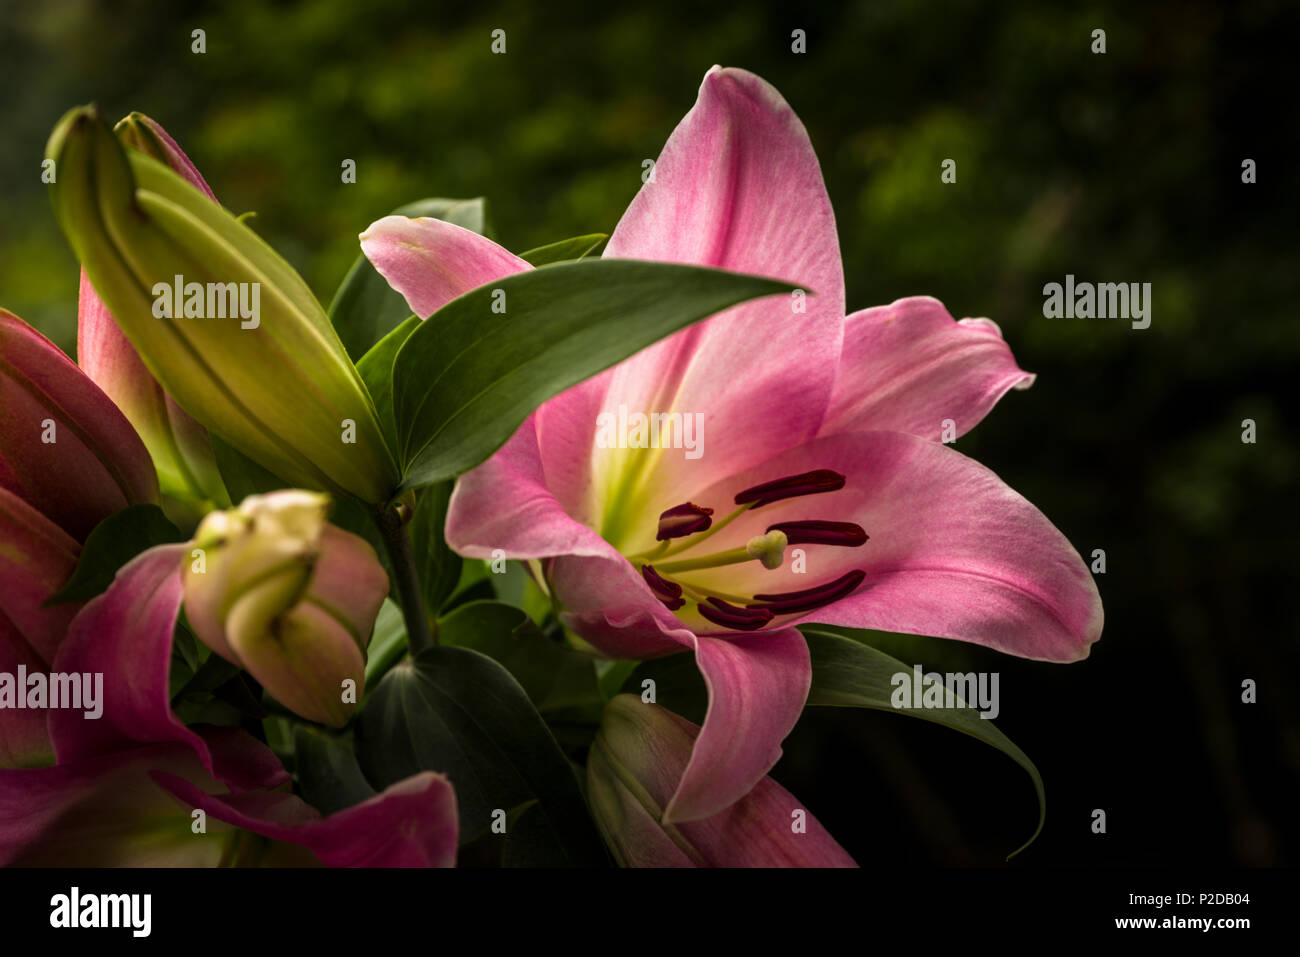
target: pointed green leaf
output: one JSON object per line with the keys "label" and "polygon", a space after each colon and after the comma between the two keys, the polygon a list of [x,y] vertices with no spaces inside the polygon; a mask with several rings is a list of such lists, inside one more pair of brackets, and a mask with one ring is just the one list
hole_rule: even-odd
{"label": "pointed green leaf", "polygon": [[[404,488],[413,488],[458,475],[483,461],[505,442],[539,403],[688,325],[738,303],[792,289],[787,283],[712,269],[644,261],[593,259],[547,266],[510,276],[472,291],[445,305],[413,332],[399,352],[394,367],[394,407],[405,469]],[[493,306],[504,301],[505,312]]]}
{"label": "pointed green leaf", "polygon": [[455,590],[461,578],[463,559],[448,547],[444,535],[448,506],[454,483],[447,481],[423,489],[419,494],[414,515],[409,527],[417,574],[422,585],[426,604],[431,614],[436,615]]}
{"label": "pointed green leaf", "polygon": [[840,635],[809,629],[802,629],[810,649],[813,670],[812,685],[807,703],[811,706],[863,707],[904,714],[937,723],[972,736],[1001,751],[1027,771],[1031,778],[1038,798],[1040,814],[1036,829],[1028,841],[1009,856],[1020,853],[1036,839],[1043,827],[1046,810],[1045,788],[1040,773],[1030,758],[978,711],[970,707],[956,695],[951,695],[949,708],[895,708],[891,700],[895,689],[894,674],[905,673],[910,681],[913,669],[904,663],[866,644]]}
{"label": "pointed green leaf", "polygon": [[336,737],[324,735],[298,724],[294,731],[294,750],[297,780],[304,800],[326,816],[361,803],[375,795],[375,791],[366,780],[348,743]]}
{"label": "pointed green leaf", "polygon": [[438,623],[438,640],[444,644],[471,648],[489,656],[504,666],[522,686],[538,709],[546,712],[600,701],[593,659],[546,637],[524,610],[501,602],[478,600],[458,607]]}
{"label": "pointed green leaf", "polygon": [[357,368],[374,402],[385,437],[391,447],[396,447],[396,431],[392,398],[392,376],[395,357],[402,346],[422,320],[412,314],[367,351],[357,364]]}
{"label": "pointed green leaf", "polygon": [[460,817],[461,844],[468,843],[489,829],[495,811],[512,809],[535,797],[539,804],[528,815],[538,815],[546,846],[544,857],[550,866],[583,866],[603,862],[604,852],[572,768],[519,683],[499,664],[479,652],[457,647],[435,646],[388,672],[363,709],[357,727],[356,752],[370,785],[380,789],[424,769],[445,773],[455,788]]}
{"label": "pointed green leaf", "polygon": [[518,255],[533,266],[540,266],[565,261],[585,259],[608,238],[607,234],[595,233],[571,238],[531,249]]}

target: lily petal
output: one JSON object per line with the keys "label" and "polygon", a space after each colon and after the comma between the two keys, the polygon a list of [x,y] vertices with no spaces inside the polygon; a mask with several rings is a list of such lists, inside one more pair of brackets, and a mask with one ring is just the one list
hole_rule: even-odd
{"label": "lily petal", "polygon": [[669,823],[696,821],[719,813],[745,795],[765,776],[781,757],[780,742],[790,733],[803,709],[811,683],[811,660],[805,640],[796,629],[756,633],[733,640],[703,636],[696,636],[696,659],[709,691],[709,707],[686,768],[662,818]]}
{"label": "lily petal", "polygon": [[25,499],[81,542],[101,520],[129,505],[159,501],[158,479],[146,448],[132,426],[104,392],[46,337],[11,313],[0,309],[0,488],[6,488]]}
{"label": "lily petal", "polygon": [[764,464],[732,478],[714,493],[815,467],[832,469],[848,477],[844,489],[823,496],[777,502],[737,521],[706,544],[711,550],[734,547],[771,524],[832,514],[859,524],[870,537],[862,546],[806,545],[806,573],[799,573],[791,560],[772,571],[755,562],[691,574],[688,583],[701,589],[752,594],[797,591],[835,580],[853,570],[865,571],[865,580],[850,596],[780,624],[808,621],[965,640],[1033,660],[1068,661],[1083,659],[1102,631],[1103,613],[1097,586],[1078,552],[1039,510],[985,467],[946,446],[905,433],[877,431],[832,435],[779,454]]}
{"label": "lily petal", "polygon": [[375,222],[360,235],[362,252],[393,289],[403,295],[414,314],[424,319],[453,299],[481,285],[532,268],[530,264],[488,239],[472,231],[435,218],[389,215]]}
{"label": "lily petal", "polygon": [[152,774],[155,781],[183,801],[217,819],[271,839],[307,847],[322,864],[335,867],[454,867],[458,841],[457,806],[452,786],[445,776],[425,771],[394,784],[360,804],[325,817],[294,795],[276,791],[255,791],[229,795],[209,794],[185,778],[159,771]]}
{"label": "lily petal", "polygon": [[150,770],[163,769],[193,777],[213,788],[191,749],[174,742],[91,756],[77,762],[33,769],[0,771],[0,866],[215,866],[220,862],[226,827],[214,821],[205,835],[195,836],[187,813],[172,795],[156,786],[148,777]]}
{"label": "lily petal", "polygon": [[208,773],[221,782],[240,789],[278,786],[290,778],[270,751],[265,749],[259,762],[240,754],[237,760],[223,760],[222,753],[209,750],[204,738],[184,725],[170,709],[169,677],[173,635],[182,598],[181,564],[188,554],[188,545],[160,545],[137,556],[119,571],[108,591],[89,602],[75,618],[55,662],[55,671],[104,674],[102,716],[92,721],[80,711],[65,709],[51,712],[48,725],[58,763],[70,763],[109,751],[158,742],[182,742],[194,750]]}
{"label": "lily petal", "polygon": [[996,324],[986,318],[955,321],[939,301],[922,295],[854,313],[846,319],[843,349],[827,414],[819,435],[828,435],[849,431],[886,430],[908,432],[935,441],[941,437],[943,419],[953,420],[958,436],[972,429],[1010,389],[1029,389],[1036,376],[1019,369]]}
{"label": "lily petal", "polygon": [[[20,665],[30,674],[47,672],[78,606],[69,604],[45,607],[44,602],[68,580],[76,565],[79,546],[62,529],[8,490],[0,488],[0,673],[16,675]],[[25,708],[5,711],[0,724],[0,768],[37,766],[49,763],[53,756],[46,728],[47,710]],[[26,687],[16,687],[17,695],[26,695]]]}
{"label": "lily petal", "polygon": [[[738,306],[663,340],[604,374],[604,411],[615,412],[624,404],[631,413],[702,413],[709,444],[705,455],[689,460],[679,451],[651,456],[642,450],[597,450],[596,478],[601,484],[674,489],[687,496],[712,482],[723,468],[751,465],[779,438],[786,444],[813,437],[829,400],[831,384],[824,371],[833,367],[840,352],[844,311],[844,283],[834,217],[815,153],[800,119],[771,84],[744,70],[714,68],[704,77],[697,102],[669,138],[654,168],[654,179],[644,184],[610,238],[605,257],[648,259],[716,267],[796,282],[812,294],[801,300],[775,296]],[[583,420],[581,427],[593,430],[595,420]]]}
{"label": "lily petal", "polygon": [[0,487],[0,635],[7,629],[29,648],[45,667],[52,662],[78,606],[70,604],[46,607],[44,603],[65,584],[75,568],[80,547],[68,534],[39,511],[8,490]]}

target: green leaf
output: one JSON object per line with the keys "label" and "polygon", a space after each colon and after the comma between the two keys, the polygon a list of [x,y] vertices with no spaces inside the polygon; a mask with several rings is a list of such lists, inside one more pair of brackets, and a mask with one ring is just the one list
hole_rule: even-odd
{"label": "green leaf", "polygon": [[458,607],[438,622],[438,639],[443,644],[471,648],[489,656],[505,667],[520,684],[539,711],[546,712],[601,701],[592,658],[547,638],[524,610],[496,601],[476,601]]}
{"label": "green leaf", "polygon": [[456,589],[461,577],[463,560],[446,545],[444,533],[448,504],[454,483],[447,481],[420,491],[409,529],[417,574],[423,587],[426,606],[435,616]]}
{"label": "green leaf", "polygon": [[[362,254],[356,260],[340,285],[328,310],[329,317],[350,357],[355,360],[412,314],[402,295],[394,291]],[[394,210],[393,215],[436,218],[487,236],[486,202],[482,197],[465,200],[434,198],[420,200]]]}
{"label": "green leaf", "polygon": [[539,828],[546,847],[543,856],[550,866],[584,866],[604,862],[604,852],[570,764],[522,688],[504,668],[486,656],[467,648],[435,646],[388,672],[360,715],[355,746],[362,769],[373,787],[382,788],[424,769],[445,773],[454,785],[459,809],[461,843],[470,842],[489,828],[494,810],[508,810],[537,797],[539,805],[528,813],[542,818]]}
{"label": "green leaf", "polygon": [[288,483],[221,439],[216,434],[209,434],[218,468],[233,505],[237,505],[250,495],[264,493],[290,487]]}
{"label": "green leaf", "polygon": [[305,801],[326,815],[332,814],[361,803],[377,793],[364,776],[353,752],[346,742],[336,737],[324,735],[298,724],[294,733],[294,751],[299,788]]}
{"label": "green leaf", "polygon": [[367,660],[365,672],[365,684],[367,689],[373,689],[378,681],[405,653],[408,643],[408,637],[403,616],[399,605],[391,598],[386,598],[380,608],[367,650]]}
{"label": "green leaf", "polygon": [[1044,785],[1040,773],[1028,756],[979,712],[954,695],[955,706],[940,708],[895,708],[891,700],[895,687],[892,676],[901,672],[911,676],[914,669],[902,662],[868,645],[840,635],[809,629],[804,629],[812,659],[812,685],[807,703],[811,706],[863,707],[903,714],[937,723],[972,736],[1001,751],[1026,770],[1032,779],[1039,803],[1039,818],[1036,829],[1028,841],[1009,856],[1020,853],[1037,838],[1045,822],[1046,802]]}
{"label": "green leaf", "polygon": [[[502,445],[541,402],[687,325],[743,301],[790,290],[790,284],[706,268],[629,260],[595,259],[547,266],[505,278],[474,290],[446,304],[409,336],[394,365],[394,406],[406,489],[453,477],[480,463]],[[505,313],[492,311],[497,292],[505,292]]]}
{"label": "green leaf", "polygon": [[571,238],[532,249],[519,254],[520,257],[535,267],[563,261],[584,259],[589,255],[608,238],[607,234],[595,233]]}
{"label": "green leaf", "polygon": [[368,350],[357,364],[357,368],[374,402],[387,443],[390,447],[396,447],[396,431],[392,398],[392,378],[394,359],[410,334],[422,323],[418,316],[411,315]]}
{"label": "green leaf", "polygon": [[188,724],[198,723],[229,726],[240,726],[248,719],[261,720],[267,715],[260,701],[260,687],[238,667],[217,654],[210,654],[187,684],[174,695],[171,703],[172,709],[182,722]]}
{"label": "green leaf", "polygon": [[141,553],[154,546],[184,541],[185,537],[166,517],[160,508],[154,505],[135,505],[122,510],[104,519],[92,530],[83,547],[75,570],[66,584],[45,602],[46,606],[72,602],[85,602],[107,590],[119,569]]}

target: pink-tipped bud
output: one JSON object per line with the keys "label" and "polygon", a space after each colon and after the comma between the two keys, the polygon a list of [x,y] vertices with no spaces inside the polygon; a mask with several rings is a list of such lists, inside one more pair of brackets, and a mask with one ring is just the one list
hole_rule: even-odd
{"label": "pink-tipped bud", "polygon": [[343,726],[355,711],[364,691],[365,652],[376,616],[388,589],[388,577],[368,542],[327,523],[329,496],[312,492],[288,490],[248,498],[236,509],[209,514],[198,528],[184,575],[185,611],[195,634],[216,653],[245,668],[279,703],[305,718],[334,726]]}

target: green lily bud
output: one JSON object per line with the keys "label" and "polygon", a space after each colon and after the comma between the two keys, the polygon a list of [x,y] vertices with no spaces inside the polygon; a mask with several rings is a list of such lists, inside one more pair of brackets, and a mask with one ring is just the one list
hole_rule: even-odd
{"label": "green lily bud", "polygon": [[385,503],[399,483],[398,470],[384,440],[374,404],[320,304],[294,269],[258,236],[171,169],[138,150],[125,148],[93,107],[72,109],[55,127],[46,154],[55,161],[56,179],[51,189],[55,214],[96,291],[157,381],[193,419],[292,485],[351,494],[370,504]]}
{"label": "green lily bud", "polygon": [[247,670],[281,703],[304,718],[335,726],[344,725],[356,709],[364,691],[365,653],[378,611],[388,590],[388,577],[369,543],[327,523],[329,496],[306,491],[288,490],[246,498],[237,509],[210,513],[199,526],[192,544],[195,553],[183,572],[185,613],[194,633],[216,653]]}

